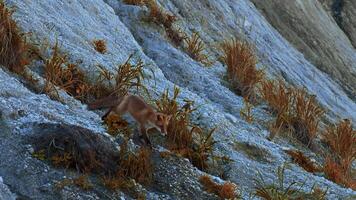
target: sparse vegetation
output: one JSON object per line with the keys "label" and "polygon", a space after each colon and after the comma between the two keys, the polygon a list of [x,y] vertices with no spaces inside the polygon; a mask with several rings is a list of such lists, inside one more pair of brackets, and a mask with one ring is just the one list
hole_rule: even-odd
{"label": "sparse vegetation", "polygon": [[209,176],[205,175],[204,175],[199,178],[200,183],[204,186],[204,188],[207,192],[212,193],[218,196],[222,199],[236,199],[240,198],[238,193],[237,192],[237,187],[234,183],[228,182],[223,183],[225,184],[218,184],[213,181]]}
{"label": "sparse vegetation", "polygon": [[227,76],[229,81],[230,81],[234,91],[239,95],[246,97],[250,100],[254,99],[256,85],[261,82],[264,76],[263,71],[256,68],[257,60],[252,47],[247,41],[240,41],[236,38],[232,39],[233,40],[223,42],[221,46],[223,51],[222,59],[227,67]]}
{"label": "sparse vegetation", "polygon": [[110,135],[115,136],[121,132],[125,135],[125,136],[130,137],[131,133],[131,131],[128,126],[128,122],[125,120],[121,118],[121,116],[114,114],[109,114],[104,120],[104,121],[107,126],[107,130]]}
{"label": "sparse vegetation", "polygon": [[69,63],[67,55],[60,53],[61,52],[57,41],[52,49],[52,53],[51,57],[45,60],[45,74],[44,74],[46,81],[43,91],[56,99],[59,99],[59,95],[57,87],[62,89],[75,98],[85,103],[92,101],[94,99],[105,97],[111,95],[117,95],[122,96],[126,94],[130,88],[134,87],[138,90],[140,88],[146,89],[141,83],[143,77],[143,62],[139,61],[135,64],[131,64],[130,61],[133,55],[130,55],[128,59],[122,64],[118,66],[115,73],[110,72],[103,67],[98,66],[99,72],[100,73],[97,79],[92,84],[87,80],[84,74],[78,67],[76,64]]}
{"label": "sparse vegetation", "polygon": [[326,191],[323,191],[316,187],[312,187],[310,191],[306,192],[302,191],[302,184],[295,182],[290,183],[289,185],[285,185],[284,173],[285,171],[285,166],[283,165],[282,167],[278,167],[277,174],[278,179],[276,183],[268,184],[265,182],[263,176],[259,173],[261,179],[255,179],[256,187],[255,196],[259,197],[266,200],[279,200],[302,199],[310,199],[321,200],[325,199],[326,195]]}
{"label": "sparse vegetation", "polygon": [[30,63],[29,52],[31,46],[27,44],[26,39],[22,33],[17,25],[16,21],[12,19],[13,10],[6,7],[5,3],[1,0],[0,1],[0,60],[0,65],[7,67],[11,71],[20,74],[24,74],[25,69],[24,69],[26,65]]}
{"label": "sparse vegetation", "polygon": [[77,65],[69,63],[66,55],[61,54],[59,49],[58,42],[56,42],[52,49],[52,53],[51,57],[45,60],[44,74],[45,80],[44,92],[58,99],[59,97],[58,91],[56,87],[62,89],[72,96],[78,99],[82,99],[86,96],[90,89],[90,85],[85,81],[84,74],[78,69]]}
{"label": "sparse vegetation", "polygon": [[277,81],[267,80],[262,82],[260,90],[261,96],[268,104],[271,108],[272,113],[276,114],[276,119],[273,125],[270,140],[281,130],[287,130],[293,133],[296,138],[309,147],[311,143],[316,136],[320,120],[324,113],[323,109],[318,104],[314,96],[307,94],[306,90],[287,86],[282,80]]}
{"label": "sparse vegetation", "polygon": [[96,51],[102,54],[105,54],[107,52],[107,48],[106,41],[104,40],[100,40],[98,39],[93,41],[93,45]]}
{"label": "sparse vegetation", "polygon": [[209,66],[213,63],[209,60],[209,56],[204,53],[205,49],[205,45],[203,41],[201,39],[199,33],[195,32],[194,32],[190,38],[188,37],[187,37],[184,39],[185,43],[185,48],[189,56],[195,60],[207,66]]}
{"label": "sparse vegetation", "polygon": [[[211,154],[212,148],[215,143],[212,138],[212,134],[214,133],[215,129],[213,129],[207,132],[202,128],[198,126],[192,124],[190,120],[190,116],[196,109],[192,108],[194,103],[190,101],[186,101],[186,104],[181,107],[178,104],[176,100],[179,94],[179,89],[175,87],[173,97],[169,99],[168,90],[162,95],[161,99],[157,100],[156,103],[158,111],[172,116],[167,130],[169,134],[167,135],[168,147],[171,150],[178,153],[187,158],[197,167],[200,169],[207,169],[208,167],[207,161],[210,154]],[[196,135],[197,141],[192,138]]]}
{"label": "sparse vegetation", "polygon": [[240,116],[244,119],[249,123],[252,123],[254,120],[252,113],[253,104],[249,102],[247,98],[244,98],[244,103],[245,107],[240,110]]}
{"label": "sparse vegetation", "polygon": [[145,0],[123,0],[123,2],[129,5],[134,5],[141,6],[145,4]]}
{"label": "sparse vegetation", "polygon": [[[150,184],[152,177],[152,167],[150,155],[151,155],[150,149],[146,148],[142,148],[134,152],[128,150],[126,141],[121,145],[119,151],[109,139],[91,132],[86,129],[74,126],[74,130],[66,126],[61,125],[52,128],[50,132],[42,135],[38,135],[31,139],[34,144],[35,151],[34,155],[42,155],[37,158],[43,158],[56,167],[70,169],[74,169],[85,174],[89,174],[93,173],[104,177],[106,185],[113,187],[118,186],[127,187],[131,179],[135,179],[137,183],[146,184]],[[81,177],[74,179],[71,183],[81,187],[90,189],[86,181],[86,177]]]}
{"label": "sparse vegetation", "polygon": [[[98,66],[100,73],[99,77],[93,85],[92,94],[96,97],[94,98],[99,98],[111,95],[123,96],[127,94],[130,88],[136,87],[137,91],[140,87],[145,90],[145,87],[140,83],[144,79],[143,70],[144,65],[142,61],[139,61],[135,64],[131,64],[130,61],[133,55],[130,55],[129,57],[123,64],[119,65],[115,73],[110,72],[104,68],[100,66]],[[107,83],[108,85],[104,85]]]}
{"label": "sparse vegetation", "polygon": [[313,173],[319,172],[322,171],[319,166],[318,166],[301,152],[302,151],[290,150],[286,150],[286,153],[291,156],[292,160],[305,170],[308,172]]}
{"label": "sparse vegetation", "polygon": [[329,145],[333,153],[333,157],[328,157],[325,162],[324,167],[324,171],[327,177],[334,182],[351,188],[356,189],[356,181],[354,176],[353,178],[352,168],[352,164],[356,157],[356,131],[352,129],[351,121],[345,119],[335,126],[330,126],[326,129],[324,133],[324,137],[326,141]]}
{"label": "sparse vegetation", "polygon": [[162,25],[166,28],[169,29],[173,28],[172,27],[172,24],[177,20],[176,16],[170,14],[164,11],[163,10],[157,3],[155,0],[146,0],[146,6],[149,8],[150,12],[148,17],[149,21],[151,21],[157,24]]}

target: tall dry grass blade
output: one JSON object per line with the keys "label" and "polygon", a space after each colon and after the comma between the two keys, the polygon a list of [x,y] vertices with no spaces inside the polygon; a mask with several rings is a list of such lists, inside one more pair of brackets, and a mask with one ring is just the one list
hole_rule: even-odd
{"label": "tall dry grass blade", "polygon": [[251,45],[246,41],[240,41],[236,38],[229,41],[224,41],[221,46],[223,53],[222,57],[223,61],[227,67],[227,76],[231,83],[233,88],[238,95],[244,96],[249,98],[253,98],[255,94],[255,88],[257,84],[261,82],[264,76],[263,71],[256,68],[257,60],[255,54]]}

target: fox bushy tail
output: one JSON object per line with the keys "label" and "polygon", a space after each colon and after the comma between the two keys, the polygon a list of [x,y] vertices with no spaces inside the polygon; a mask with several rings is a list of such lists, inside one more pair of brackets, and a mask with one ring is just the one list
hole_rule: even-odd
{"label": "fox bushy tail", "polygon": [[121,102],[122,98],[123,97],[118,97],[114,95],[112,95],[110,96],[104,97],[93,102],[88,104],[88,109],[91,110],[106,108],[110,108],[115,106],[119,104]]}

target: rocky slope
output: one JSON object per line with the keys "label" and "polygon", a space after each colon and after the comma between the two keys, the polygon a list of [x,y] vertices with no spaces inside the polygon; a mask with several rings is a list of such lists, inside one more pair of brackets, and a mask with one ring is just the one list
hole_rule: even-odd
{"label": "rocky slope", "polygon": [[[315,94],[321,105],[328,110],[327,114],[329,121],[337,121],[343,117],[356,121],[355,87],[356,55],[351,43],[353,34],[351,29],[345,34],[332,17],[317,1],[297,1],[288,4],[283,1],[234,0],[202,0],[198,1],[182,0],[158,0],[159,4],[167,11],[178,17],[178,21],[174,25],[188,34],[198,31],[214,64],[209,68],[190,58],[183,49],[172,44],[168,38],[163,27],[145,20],[149,10],[144,6],[127,5],[120,0],[55,0],[39,1],[5,0],[6,5],[15,7],[14,18],[24,32],[31,32],[31,39],[34,43],[44,45],[48,43],[52,45],[58,40],[61,50],[69,55],[70,60],[79,64],[80,69],[90,77],[97,75],[97,64],[113,71],[117,65],[125,62],[129,55],[134,53],[134,61],[141,59],[146,64],[144,84],[155,99],[166,89],[173,91],[174,85],[180,86],[181,91],[178,101],[182,103],[184,99],[191,99],[199,106],[197,115],[193,116],[194,122],[208,128],[219,127],[213,137],[215,141],[214,154],[228,157],[231,161],[220,165],[219,169],[208,171],[213,175],[223,174],[223,179],[237,183],[244,199],[248,199],[255,186],[254,180],[259,171],[268,183],[276,180],[276,168],[286,162],[291,163],[286,171],[286,183],[299,182],[304,183],[302,190],[307,192],[315,184],[324,189],[328,188],[327,199],[346,199],[356,195],[355,191],[333,183],[319,174],[311,174],[291,162],[289,158],[283,150],[287,148],[299,148],[318,160],[322,159],[302,145],[296,144],[281,136],[272,142],[266,139],[270,131],[258,121],[266,121],[272,117],[265,110],[263,105],[254,108],[253,113],[256,122],[252,124],[245,122],[239,114],[244,105],[242,98],[231,91],[224,80],[225,68],[219,61],[220,54],[219,45],[223,40],[236,36],[247,39],[255,45],[260,68],[264,68],[269,77],[282,77],[291,84],[307,88],[310,93]],[[87,110],[86,106],[63,92],[63,103],[50,99],[46,94],[38,94],[25,84],[20,77],[0,67],[0,153],[0,199],[58,199],[131,199],[130,195],[119,191],[109,191],[104,188],[92,177],[96,189],[89,191],[84,191],[74,186],[68,186],[59,191],[53,186],[64,177],[77,177],[76,172],[56,168],[31,156],[33,149],[25,137],[42,131],[34,128],[39,123],[57,123],[81,126],[96,134],[103,134],[108,137],[98,114]],[[152,158],[154,163],[154,183],[150,186],[136,186],[150,199],[216,199],[217,197],[204,191],[198,180],[199,176],[205,173],[192,166],[188,160],[176,156],[165,158],[158,156],[159,152],[166,150],[157,142]],[[93,39],[104,39],[108,46],[108,52],[100,55],[92,46]],[[30,65],[34,73],[38,72],[39,61]],[[252,149],[260,155],[247,153]],[[352,24],[352,10],[349,19],[348,23]],[[215,181],[222,182],[221,178],[215,177]]]}

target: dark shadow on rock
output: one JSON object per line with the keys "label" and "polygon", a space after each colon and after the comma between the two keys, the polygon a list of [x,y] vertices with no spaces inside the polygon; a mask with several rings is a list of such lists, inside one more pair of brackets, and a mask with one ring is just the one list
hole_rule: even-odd
{"label": "dark shadow on rock", "polygon": [[87,173],[92,172],[100,174],[114,174],[117,168],[119,159],[119,151],[116,147],[116,143],[110,140],[110,138],[106,136],[78,126],[62,124],[56,124],[42,123],[33,125],[33,133],[27,137],[27,141],[33,146],[35,152],[44,151],[45,156],[55,164],[60,165],[61,167],[78,169],[78,171]]}

